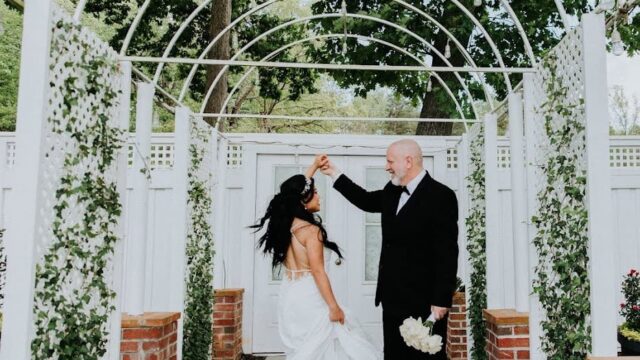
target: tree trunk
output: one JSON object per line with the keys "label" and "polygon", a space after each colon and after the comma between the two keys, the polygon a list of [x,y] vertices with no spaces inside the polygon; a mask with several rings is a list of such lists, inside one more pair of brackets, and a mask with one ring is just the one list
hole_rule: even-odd
{"label": "tree trunk", "polygon": [[[422,108],[420,114],[420,118],[448,118],[450,115],[447,110],[451,104],[440,104],[436,95],[445,91],[439,82],[432,76],[432,92],[427,92],[425,88],[423,97]],[[433,122],[420,122],[416,129],[416,135],[451,135],[453,130],[453,123]],[[444,54],[447,38],[445,34],[441,34],[436,40],[435,46],[440,52]],[[455,66],[461,66],[463,59],[457,51],[452,51],[452,57],[448,60]],[[438,73],[445,83],[451,84],[456,79],[454,74],[450,72]],[[448,65],[440,58],[434,55],[432,66],[444,66]],[[454,94],[457,87],[452,87]],[[453,46],[451,50],[455,50]]]}
{"label": "tree trunk", "polygon": [[[231,22],[231,0],[213,0],[211,9],[212,13],[210,28],[210,36],[211,40],[223,31]],[[228,92],[228,70],[222,76],[213,91],[206,105],[205,110],[206,113],[220,113]],[[209,53],[209,59],[229,60],[230,56],[230,32],[225,33],[212,48]],[[209,89],[214,80],[220,73],[225,66],[222,65],[207,66],[207,85],[206,89]],[[222,123],[219,130],[224,131],[224,123]]]}

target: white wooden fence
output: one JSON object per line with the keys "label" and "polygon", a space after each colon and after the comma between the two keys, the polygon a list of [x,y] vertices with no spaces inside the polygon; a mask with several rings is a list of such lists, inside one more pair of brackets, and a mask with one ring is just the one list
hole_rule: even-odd
{"label": "white wooden fence", "polygon": [[[255,164],[243,162],[243,154],[253,146],[273,146],[282,154],[296,154],[302,150],[294,144],[306,143],[306,135],[281,135],[269,134],[267,139],[264,134],[227,135],[228,140],[220,140],[219,158],[226,162],[226,168],[216,176],[216,183],[223,185],[216,199],[215,228],[217,248],[215,274],[216,287],[244,287],[243,280],[239,275],[243,260],[238,258],[238,251],[232,250],[240,246],[227,239],[236,238],[233,234],[244,230],[247,224],[241,223],[242,204],[249,203],[243,198],[245,178],[250,177],[257,181]],[[170,299],[172,293],[178,286],[169,282],[179,280],[171,274],[172,264],[180,250],[172,237],[171,225],[177,209],[173,207],[172,198],[175,179],[173,172],[173,134],[154,134],[151,145],[150,164],[152,168],[149,203],[145,298],[144,311],[171,311]],[[610,240],[616,251],[616,271],[620,279],[632,267],[640,267],[640,183],[640,137],[611,137],[609,155],[615,227]],[[507,307],[515,308],[515,265],[513,260],[511,186],[509,140],[499,137],[496,157],[498,165],[500,220],[499,232],[503,260],[502,285],[500,292],[492,295],[500,298]],[[0,133],[0,228],[7,227],[5,220],[13,202],[21,200],[12,197],[11,190],[17,180],[13,171],[16,153],[14,133]],[[435,162],[446,169],[444,178],[438,179],[457,190],[459,186],[459,170],[456,144],[460,141],[459,137],[428,138],[428,142],[446,144]],[[312,143],[326,146],[349,143],[353,137],[346,135],[315,135]],[[392,142],[391,137],[358,137],[359,143],[382,144]],[[129,160],[134,156],[133,136],[129,146]],[[346,156],[357,156],[350,150],[342,154]],[[128,188],[128,199],[132,199],[132,189]],[[133,170],[129,168],[128,178],[133,177]],[[383,165],[382,151],[377,151],[381,157]],[[314,151],[308,148],[304,152]]]}

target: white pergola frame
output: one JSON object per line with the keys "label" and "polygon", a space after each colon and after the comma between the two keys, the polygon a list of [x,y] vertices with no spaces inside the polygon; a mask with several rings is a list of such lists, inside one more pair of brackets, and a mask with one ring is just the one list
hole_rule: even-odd
{"label": "white pergola frame", "polygon": [[[464,80],[459,73],[469,73],[475,76],[482,85],[491,110],[495,110],[494,102],[482,73],[502,73],[510,95],[508,102],[512,113],[519,114],[523,106],[520,94],[514,94],[519,86],[513,87],[509,75],[518,73],[526,75],[534,72],[537,64],[530,42],[517,16],[507,0],[500,0],[500,4],[512,21],[523,41],[525,54],[528,58],[531,67],[519,68],[505,66],[502,56],[492,37],[473,14],[457,0],[450,0],[472,23],[489,45],[498,67],[478,67],[473,58],[459,40],[444,26],[424,11],[402,0],[389,0],[426,19],[444,32],[462,54],[467,66],[455,67],[427,40],[398,24],[368,15],[345,13],[320,14],[296,19],[276,26],[252,40],[228,60],[206,59],[207,54],[223,36],[248,17],[275,4],[281,0],[269,0],[249,10],[233,21],[215,37],[197,59],[169,57],[177,41],[192,22],[213,0],[204,0],[182,23],[160,57],[137,56],[127,53],[131,40],[152,0],[145,0],[138,10],[128,31],[119,54],[119,60],[127,70],[133,62],[158,63],[153,79],[132,67],[130,68],[145,80],[143,91],[138,92],[139,110],[150,112],[152,108],[154,94],[158,91],[178,105],[176,109],[176,126],[180,128],[182,139],[186,138],[188,121],[192,118],[262,118],[292,120],[420,122],[444,122],[468,124],[486,122],[485,130],[493,139],[496,134],[496,117],[493,113],[480,120],[475,102]],[[429,72],[440,82],[454,102],[461,118],[457,119],[404,118],[340,117],[311,117],[280,115],[240,114],[225,114],[226,107],[241,84],[257,67],[304,68],[348,70]],[[356,18],[376,22],[403,32],[417,40],[432,50],[433,55],[441,58],[448,66],[428,66],[416,55],[399,46],[383,40],[359,34],[325,34],[294,41],[279,48],[259,61],[242,61],[237,58],[253,45],[273,33],[290,25],[326,18]],[[420,66],[392,66],[374,65],[287,63],[271,61],[280,53],[302,42],[341,36],[376,42],[403,53],[417,62]],[[183,103],[199,65],[225,65],[208,89],[199,113],[193,115]],[[204,113],[205,105],[222,76],[230,66],[249,67],[227,97],[221,112],[216,114]],[[41,66],[45,62],[44,39],[48,24],[38,23],[45,13],[44,9],[35,10],[32,6],[25,18],[25,25],[34,25],[28,34],[37,35],[32,43],[28,43],[29,50],[43,56],[28,60]],[[169,63],[193,65],[177,99],[159,85],[164,66]],[[456,95],[439,77],[441,72],[453,72],[459,81],[475,113],[475,119],[466,119]],[[24,102],[29,89],[21,89],[22,105],[21,118],[42,118],[41,108],[28,109]],[[40,71],[21,80],[26,83],[30,78],[38,81],[32,87],[44,89],[45,67],[33,66]],[[525,286],[518,289],[518,309],[524,311],[528,309],[529,295]],[[513,172],[514,182],[521,183],[524,177],[523,159],[516,159]],[[518,256],[519,266],[517,271],[526,272],[527,254],[521,242]],[[87,0],[79,0],[74,12],[74,20],[80,22]],[[565,28],[570,26],[561,0],[554,0]],[[37,169],[31,169],[20,174],[33,174],[33,178],[23,188],[36,188]],[[138,132],[139,143],[146,145],[151,132],[148,127],[146,132]],[[36,159],[36,150],[26,150],[21,159]],[[610,344],[598,344],[598,353],[610,351]],[[130,296],[140,309],[140,292]],[[589,65],[595,68],[602,63],[600,58]],[[217,131],[221,122],[217,121],[213,133],[225,137]],[[18,331],[27,331],[28,323],[19,326]],[[146,215],[146,209],[138,208],[139,217]],[[145,112],[145,119],[150,126],[151,116]],[[22,75],[27,74],[27,68],[21,68]],[[219,182],[216,190],[219,194],[222,187]],[[221,145],[221,154],[225,155],[226,149]],[[180,301],[182,295],[178,294],[175,301]],[[11,340],[3,337],[3,344]],[[23,130],[21,139],[27,139]],[[220,170],[223,174],[225,166],[221,166]],[[2,357],[8,353],[3,349]],[[145,290],[140,286],[143,297]],[[514,116],[515,121],[523,121]],[[132,254],[133,258],[141,254]]]}
{"label": "white pergola frame", "polygon": [[[222,37],[244,19],[280,1],[281,0],[270,0],[250,9],[233,21],[215,37],[202,53],[197,60],[189,59],[169,58],[169,55],[179,38],[196,16],[210,4],[212,0],[204,0],[183,22],[165,49],[161,58],[126,56],[130,42],[143,16],[152,0],[146,0],[139,9],[128,31],[120,51],[123,61],[142,62],[154,62],[158,63],[152,82],[157,85],[160,79],[165,63],[194,64],[184,84],[177,102],[181,106],[199,65],[226,65],[209,88],[201,106],[202,113],[210,96],[222,76],[229,66],[258,66],[300,68],[317,68],[351,70],[379,70],[383,67],[387,71],[417,71],[442,72],[453,71],[465,89],[465,93],[470,97],[468,90],[457,72],[479,73],[484,72],[499,72],[503,73],[508,91],[512,92],[513,88],[508,75],[515,73],[525,73],[533,69],[506,68],[501,53],[490,35],[477,18],[463,5],[457,0],[450,0],[466,17],[472,21],[489,45],[499,65],[499,68],[478,68],[467,50],[450,31],[430,15],[414,6],[401,0],[390,0],[423,17],[443,31],[463,55],[471,67],[454,68],[443,55],[433,48],[429,42],[399,25],[372,16],[345,13],[325,14],[307,17],[277,26],[255,39],[233,56],[232,60],[205,60],[206,55]],[[393,67],[389,66],[381,67],[359,65],[280,63],[265,60],[257,62],[235,61],[237,57],[251,45],[278,30],[295,23],[330,17],[353,17],[379,22],[405,32],[432,49],[434,53],[444,59],[448,67],[411,67],[403,66]],[[500,4],[514,24],[524,44],[526,54],[532,66],[537,63],[529,40],[516,14],[506,0],[500,0]],[[74,18],[77,22],[81,17],[87,0],[81,0],[76,7]],[[492,111],[494,108],[493,102],[484,79],[479,77]],[[561,1],[555,0],[556,7],[564,20],[566,20],[566,12]],[[477,118],[475,103],[471,98],[471,103]],[[458,102],[454,100],[458,112],[460,107]],[[564,21],[565,27],[569,22]]]}

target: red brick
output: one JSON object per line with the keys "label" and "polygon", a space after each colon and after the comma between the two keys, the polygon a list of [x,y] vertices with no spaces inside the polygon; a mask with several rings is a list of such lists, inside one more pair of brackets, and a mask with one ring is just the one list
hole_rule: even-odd
{"label": "red brick", "polygon": [[496,329],[496,335],[500,336],[507,335],[513,335],[513,328],[508,326],[501,326]]}
{"label": "red brick", "polygon": [[158,351],[161,349],[159,345],[159,341],[146,341],[148,342],[143,342],[143,349],[145,352],[154,351]]}
{"label": "red brick", "polygon": [[525,347],[529,347],[529,339],[527,338],[513,338],[509,337],[507,338],[498,338],[496,342],[496,345],[500,348],[504,348]]}
{"label": "red brick", "polygon": [[530,353],[527,349],[527,351],[523,350],[519,350],[518,352],[517,350],[517,359],[520,360],[529,360],[530,358]]}
{"label": "red brick", "polygon": [[514,329],[514,334],[519,335],[525,335],[529,334],[529,327],[527,326],[515,326]]}
{"label": "red brick", "polygon": [[162,336],[162,328],[133,328],[131,329],[123,329],[122,338],[126,340],[131,339],[153,339],[158,338]]}
{"label": "red brick", "polygon": [[495,355],[497,359],[501,360],[502,359],[516,359],[515,357],[515,353],[512,351],[508,351],[500,350],[493,354]]}
{"label": "red brick", "polygon": [[139,342],[133,341],[122,341],[120,344],[120,351],[121,353],[128,352],[137,352],[139,348]]}

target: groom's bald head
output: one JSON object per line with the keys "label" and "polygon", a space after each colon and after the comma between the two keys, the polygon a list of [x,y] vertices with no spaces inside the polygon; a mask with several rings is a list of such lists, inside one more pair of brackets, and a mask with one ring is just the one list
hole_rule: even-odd
{"label": "groom's bald head", "polygon": [[418,165],[421,169],[423,165],[423,154],[421,149],[417,142],[411,139],[403,139],[397,141],[393,143],[389,146],[388,151],[402,158],[410,157],[413,161],[414,165]]}
{"label": "groom's bald head", "polygon": [[390,173],[392,177],[392,182],[396,185],[405,185],[419,173],[423,170],[423,156],[421,148],[416,141],[409,139],[405,139],[394,142],[387,148],[387,160],[386,171]]}

